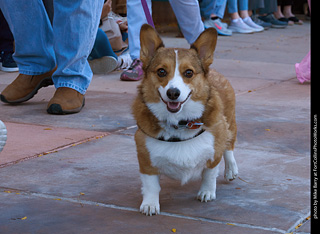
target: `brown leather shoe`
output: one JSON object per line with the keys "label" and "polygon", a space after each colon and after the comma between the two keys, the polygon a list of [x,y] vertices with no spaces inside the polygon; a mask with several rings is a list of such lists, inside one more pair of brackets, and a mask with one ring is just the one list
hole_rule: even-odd
{"label": "brown leather shoe", "polygon": [[66,114],[71,114],[80,112],[82,108],[85,104],[85,99],[84,95],[81,94],[75,90],[70,88],[65,87],[61,87],[56,90],[56,91],[52,99],[49,101],[47,111],[50,114],[55,114],[59,115]]}
{"label": "brown leather shoe", "polygon": [[9,85],[3,90],[0,96],[1,101],[6,103],[13,104],[21,103],[26,101],[30,99],[37,93],[40,88],[50,86],[48,85],[53,85],[53,82],[51,76],[55,69],[51,71],[40,75],[29,75],[19,74],[17,78]]}

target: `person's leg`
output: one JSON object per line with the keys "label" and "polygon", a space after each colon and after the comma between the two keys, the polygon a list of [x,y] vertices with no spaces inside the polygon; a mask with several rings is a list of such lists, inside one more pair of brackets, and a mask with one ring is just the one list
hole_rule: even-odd
{"label": "person's leg", "polygon": [[53,31],[47,14],[41,0],[23,1],[25,0],[0,0],[0,7],[9,25],[15,41],[15,52],[13,56],[19,68],[19,73],[27,75],[39,75],[52,70],[55,66],[55,57],[53,47]]}
{"label": "person's leg", "polygon": [[53,23],[54,47],[57,63],[57,68],[52,77],[56,88],[65,87],[71,88],[84,95],[92,79],[92,72],[88,63],[87,59],[91,51],[97,34],[98,26],[102,9],[103,0],[67,0],[54,1],[54,16]]}
{"label": "person's leg", "polygon": [[[146,16],[141,3],[141,0],[127,0],[127,12],[128,32],[128,36],[130,51],[130,56],[133,61],[130,67],[125,71],[121,74],[120,79],[124,81],[137,81],[143,78],[142,62],[139,60],[140,56],[140,32],[141,26],[147,22]],[[146,0],[149,10],[149,11],[152,16],[151,0]]]}
{"label": "person's leg", "polygon": [[85,104],[85,100],[84,95],[92,79],[92,72],[87,59],[92,49],[97,32],[103,4],[103,0],[71,0],[67,1],[61,0],[54,1],[54,16],[53,23],[54,45],[57,63],[57,69],[52,76],[56,89],[57,89],[52,99],[49,101],[47,111],[50,114],[70,114],[79,112]]}
{"label": "person's leg", "polygon": [[114,52],[112,48],[109,40],[106,34],[103,30],[99,28],[97,34],[92,50],[89,56],[89,60],[97,59],[106,56],[111,56],[117,59],[118,57]]}
{"label": "person's leg", "polygon": [[99,28],[97,34],[93,48],[88,58],[89,63],[92,71],[95,74],[105,74],[110,72],[114,70],[118,67],[118,57],[114,52],[112,49],[110,42],[106,34],[103,30]]}
{"label": "person's leg", "polygon": [[228,2],[227,7],[228,11],[231,16],[232,20],[233,19],[237,17],[233,16],[235,13],[238,13],[238,9],[237,0],[227,0],[227,4]]}
{"label": "person's leg", "polygon": [[1,10],[0,11],[0,52],[4,51],[9,52],[13,52],[13,45],[14,39],[9,27],[5,19]]}
{"label": "person's leg", "polygon": [[303,21],[298,19],[292,12],[292,10],[293,0],[283,0],[283,14],[286,19],[287,17],[287,19],[295,24],[303,25]]}
{"label": "person's leg", "polygon": [[260,14],[263,15],[269,14],[277,11],[277,0],[264,0],[264,8],[261,8],[259,11]]}
{"label": "person's leg", "polygon": [[19,70],[16,63],[15,62],[12,57],[13,52],[14,50],[13,45],[14,41],[13,36],[8,25],[6,20],[3,15],[1,9],[0,11],[0,70],[7,72],[12,72],[17,71]]}
{"label": "person's leg", "polygon": [[[132,60],[140,58],[140,32],[141,26],[146,23],[147,23],[146,17],[141,4],[141,0],[127,0],[127,10],[128,32],[128,36],[130,49],[130,53]],[[149,9],[151,15],[152,15],[151,6],[151,0],[147,0],[146,2],[147,2]]]}
{"label": "person's leg", "polygon": [[15,40],[15,49],[14,58],[19,68],[20,73],[16,79],[1,92],[0,98],[2,102],[13,104],[24,102],[32,98],[40,88],[52,85],[51,75],[56,64],[55,60],[55,56],[53,48],[53,30],[43,4],[42,0],[32,0],[28,1],[20,0],[0,0],[0,7],[6,19]]}
{"label": "person's leg", "polygon": [[252,21],[251,17],[249,16],[248,5],[248,0],[239,0],[239,12],[240,16],[245,24],[251,28],[252,28],[254,32],[260,32],[264,31],[264,28],[261,26]]}
{"label": "person's leg", "polygon": [[217,0],[216,3],[216,4],[213,10],[213,13],[221,19],[223,19],[226,7],[227,1],[228,0]]}
{"label": "person's leg", "polygon": [[232,30],[232,32],[248,34],[246,33],[253,33],[254,31],[254,29],[249,26],[245,23],[243,21],[238,12],[238,1],[236,0],[228,0],[228,12],[229,12],[231,17],[231,21],[229,26],[228,29]]}
{"label": "person's leg", "polygon": [[200,12],[201,16],[206,20],[206,19],[210,19],[211,15],[212,17],[214,7],[215,7],[217,0],[201,0],[200,2],[199,0]]}
{"label": "person's leg", "polygon": [[240,0],[238,1],[239,3],[239,12],[242,19],[243,19],[247,17],[249,17],[248,10],[248,0]]}
{"label": "person's leg", "polygon": [[238,1],[239,3],[239,10],[242,11],[248,11],[248,3],[249,5],[248,0],[240,0]]}
{"label": "person's leg", "polygon": [[278,28],[284,28],[289,24],[286,22],[280,21],[275,18],[273,14],[275,11],[276,13],[278,8],[277,4],[277,0],[264,0],[264,5],[265,7],[259,10],[260,15],[258,18],[263,21],[269,23],[271,23],[271,27]]}
{"label": "person's leg", "polygon": [[204,29],[204,27],[200,14],[199,4],[197,0],[169,0],[176,17],[181,30],[188,43],[191,44],[195,41]]}
{"label": "person's leg", "polygon": [[260,8],[264,8],[264,0],[249,0],[248,3],[248,8],[249,10],[253,10],[255,11]]}
{"label": "person's leg", "polygon": [[200,10],[202,6],[207,8],[210,7],[211,11],[207,9],[203,10],[203,15],[205,19],[203,23],[204,23],[205,28],[209,28],[212,27],[216,29],[218,33],[218,35],[226,36],[230,36],[232,35],[232,31],[228,29],[227,30],[227,25],[226,23],[222,23],[221,20],[223,18],[225,10],[226,4],[226,0],[213,0],[215,1],[207,0],[203,0],[205,1],[201,1],[200,8]]}

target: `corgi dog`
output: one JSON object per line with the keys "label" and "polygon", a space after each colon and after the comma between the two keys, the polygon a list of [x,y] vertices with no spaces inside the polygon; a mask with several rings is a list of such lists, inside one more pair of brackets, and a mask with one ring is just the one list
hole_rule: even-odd
{"label": "corgi dog", "polygon": [[190,180],[203,179],[197,197],[202,202],[208,202],[216,198],[216,179],[218,175],[218,166],[223,155],[225,162],[225,180],[230,181],[237,177],[238,169],[233,153],[237,130],[235,115],[235,97],[234,90],[226,78],[209,67],[213,61],[213,53],[216,47],[217,33],[213,28],[206,29],[188,49],[170,48],[165,48],[163,42],[153,27],[146,24],[141,27],[140,37],[141,47],[140,56],[143,66],[144,76],[141,83],[138,87],[138,93],[132,106],[133,115],[137,123],[138,129],[135,134],[135,138],[141,178],[143,199],[140,209],[141,213],[152,216],[160,213],[159,195],[160,191],[159,175],[163,174],[169,177],[180,181],[183,185]]}

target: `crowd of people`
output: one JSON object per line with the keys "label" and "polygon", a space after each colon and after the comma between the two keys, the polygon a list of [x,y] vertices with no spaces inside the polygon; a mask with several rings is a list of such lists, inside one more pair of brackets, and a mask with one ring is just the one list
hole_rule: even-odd
{"label": "crowd of people", "polygon": [[[75,0],[71,1],[55,0],[32,1],[4,0],[0,2],[0,70],[9,72],[19,71],[18,77],[2,91],[0,97],[2,102],[12,104],[24,102],[32,98],[40,88],[55,84],[56,92],[48,104],[47,109],[48,114],[70,114],[79,112],[85,104],[85,93],[92,79],[92,73],[108,73],[118,69],[122,71],[120,79],[124,81],[138,81],[143,77],[142,64],[139,58],[140,54],[140,42],[139,35],[140,27],[147,22],[146,15],[141,3],[145,1],[151,13],[151,0],[131,0],[126,3],[126,16],[117,15],[112,10],[112,0]],[[295,24],[300,25],[304,23],[292,13],[293,0],[169,0],[178,22],[180,29],[188,43],[192,44],[205,28],[214,27],[220,36],[230,36],[235,33],[251,34],[264,31],[269,28],[283,28]],[[230,17],[230,24],[222,22],[227,12]]]}
{"label": "crowd of people", "polygon": [[[284,28],[288,25],[292,25],[295,23],[302,24],[303,22],[295,17],[291,11],[293,3],[293,0],[225,0],[201,0],[200,5],[201,15],[205,18],[204,23],[205,27],[213,27],[217,30],[219,35],[230,36],[234,33],[250,33],[261,32],[271,27],[278,28]],[[231,20],[229,25],[221,22],[225,13],[226,9],[230,16]],[[285,15],[281,14],[283,9]]]}

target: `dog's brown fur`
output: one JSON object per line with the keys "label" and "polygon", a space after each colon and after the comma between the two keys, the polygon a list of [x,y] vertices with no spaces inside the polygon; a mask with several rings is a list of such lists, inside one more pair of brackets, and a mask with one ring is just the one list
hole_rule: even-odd
{"label": "dog's brown fur", "polygon": [[[213,53],[215,49],[217,38],[217,32],[212,28],[204,31],[189,49],[178,49],[180,66],[179,70],[181,74],[187,69],[192,69],[195,75],[190,79],[183,80],[193,89],[191,99],[195,101],[201,101],[205,107],[202,117],[200,119],[204,124],[204,129],[210,132],[214,137],[214,157],[207,162],[207,168],[215,168],[219,163],[225,150],[233,150],[236,138],[237,128],[235,118],[235,96],[234,91],[227,79],[216,71],[209,68],[213,60]],[[139,164],[141,173],[151,175],[155,175],[159,173],[158,169],[152,166],[148,151],[145,145],[145,140],[147,136],[156,138],[161,130],[158,120],[148,108],[146,103],[156,103],[161,101],[157,90],[159,86],[166,86],[169,79],[158,79],[156,71],[161,67],[166,68],[169,78],[173,76],[175,64],[175,53],[173,48],[165,48],[161,39],[152,27],[145,25],[141,29],[140,39],[141,41],[141,53],[140,57],[143,64],[144,77],[138,89],[138,94],[132,106],[134,116],[137,122],[138,129],[135,135]]]}

